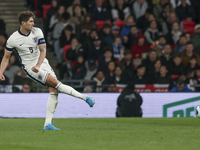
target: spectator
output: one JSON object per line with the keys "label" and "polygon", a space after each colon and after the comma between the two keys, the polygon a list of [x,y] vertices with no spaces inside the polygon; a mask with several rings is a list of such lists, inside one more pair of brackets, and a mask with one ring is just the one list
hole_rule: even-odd
{"label": "spectator", "polygon": [[20,67],[20,71],[15,72],[14,76],[13,85],[22,85],[23,82],[27,82],[31,83],[32,81],[27,75],[23,68],[24,67]]}
{"label": "spectator", "polygon": [[149,76],[146,74],[146,67],[143,65],[139,65],[137,68],[137,73],[134,75],[133,76],[132,80],[134,84],[149,84],[150,82]]}
{"label": "spectator", "polygon": [[132,25],[134,26],[131,26],[130,33],[128,35],[128,41],[126,45],[128,45],[126,47],[127,49],[131,49],[133,45],[136,45],[137,43],[137,38],[139,34],[139,31],[136,25]]}
{"label": "spectator", "polygon": [[108,65],[107,63],[105,74],[106,78],[110,79],[109,80],[110,83],[112,81],[112,77],[113,77],[115,71],[116,65],[115,61],[110,61],[109,63],[108,61]]}
{"label": "spectator", "polygon": [[108,78],[107,80],[105,76],[104,75],[104,74],[102,70],[98,70],[100,71],[96,71],[98,72],[94,75],[93,80],[96,81],[96,85],[95,92],[104,92],[106,90],[106,86],[107,86],[109,82],[108,83]]}
{"label": "spectator", "polygon": [[160,36],[158,40],[158,44],[154,46],[156,47],[153,47],[153,51],[154,49],[157,53],[157,54],[158,57],[162,56],[164,47],[166,43],[166,38],[164,36]]}
{"label": "spectator", "polygon": [[106,42],[104,38],[108,37],[109,35],[110,37],[111,31],[111,25],[107,24],[104,24],[102,28],[99,33],[99,37],[102,41]]}
{"label": "spectator", "polygon": [[110,18],[108,18],[104,20],[104,24],[107,24],[112,25],[112,22]]}
{"label": "spectator", "polygon": [[199,41],[200,37],[200,24],[197,24],[194,29],[194,33],[191,39],[192,44],[193,43],[195,50],[197,47],[198,50],[199,55],[200,53],[200,48],[199,50],[200,45]]}
{"label": "spectator", "polygon": [[162,65],[168,66],[166,67],[169,68],[170,66],[170,62],[172,61],[172,57],[171,52],[172,54],[172,49],[170,44],[166,44],[164,47],[163,51],[163,55],[160,57]]}
{"label": "spectator", "polygon": [[173,56],[173,60],[171,61],[169,67],[170,65],[169,70],[170,74],[173,75],[181,75],[184,71],[184,64],[182,62],[180,54],[177,54]]}
{"label": "spectator", "polygon": [[22,86],[22,88],[21,92],[24,93],[28,93],[33,92],[31,88],[31,83],[27,82],[24,82]]}
{"label": "spectator", "polygon": [[114,42],[113,45],[113,56],[115,59],[120,60],[123,58],[123,54],[125,49],[123,45],[122,44],[121,38],[120,37],[116,37]]}
{"label": "spectator", "polygon": [[96,23],[93,21],[90,14],[86,14],[83,19],[83,22],[82,20],[80,25],[81,29],[81,32],[86,32],[83,30],[88,29],[97,29]]}
{"label": "spectator", "polygon": [[83,66],[80,70],[76,70],[79,72],[76,72],[73,78],[74,79],[80,79],[87,80],[91,80],[94,75],[97,71],[98,65],[95,60],[96,59],[91,59],[93,58],[89,59],[90,60],[86,61],[84,68]]}
{"label": "spectator", "polygon": [[5,71],[4,70],[4,74],[9,80],[9,84],[12,85],[14,80],[15,73],[19,71],[20,71],[20,67],[16,65],[15,64],[15,60],[16,60],[14,55],[12,55],[9,60],[8,65]]}
{"label": "spectator", "polygon": [[62,48],[66,45],[70,45],[72,40],[75,36],[73,33],[73,27],[71,25],[67,25],[62,32],[59,38],[59,42],[60,48]]}
{"label": "spectator", "polygon": [[191,2],[191,3],[194,7],[196,12],[195,12],[197,17],[196,21],[197,23],[200,22],[200,1],[194,0],[187,0]]}
{"label": "spectator", "polygon": [[116,113],[116,117],[142,117],[142,108],[141,110],[142,100],[143,102],[142,98],[139,93],[133,92],[135,91],[135,87],[134,84],[130,84],[126,87],[124,88],[120,96],[118,97],[117,102],[118,107],[117,108]]}
{"label": "spectator", "polygon": [[172,25],[172,31],[167,33],[166,36],[167,43],[169,43],[171,45],[176,45],[179,39],[182,34],[182,32],[180,31],[178,22],[174,22]]}
{"label": "spectator", "polygon": [[95,38],[94,36],[93,43],[90,49],[88,49],[88,58],[92,58],[96,60],[99,60],[101,56],[102,56],[104,52],[103,53],[103,48],[101,44],[101,38],[100,40],[99,36],[96,36]]}
{"label": "spectator", "polygon": [[116,84],[112,83],[110,85],[109,83],[109,87],[108,85],[107,91],[111,93],[115,93],[117,89],[116,86]]}
{"label": "spectator", "polygon": [[58,9],[54,14],[55,15],[52,15],[51,19],[50,17],[49,29],[52,30],[52,29],[59,20],[60,22],[62,18],[62,14],[67,11],[66,10],[65,6],[61,5],[60,5]]}
{"label": "spectator", "polygon": [[169,0],[158,0],[160,1],[156,4],[155,5],[153,9],[153,14],[155,15],[156,19],[158,19],[160,15],[163,11],[163,6],[167,3],[169,3]]}
{"label": "spectator", "polygon": [[188,88],[192,89],[193,90],[196,88],[190,86],[196,84],[196,81],[194,76],[195,72],[196,71],[192,69],[190,70],[186,70],[186,78],[185,83],[188,84]]}
{"label": "spectator", "polygon": [[124,53],[124,57],[119,64],[119,65],[122,69],[123,73],[126,74],[127,78],[127,79],[131,79],[131,78],[133,75],[133,69],[134,71],[133,65],[132,54],[130,50],[125,50]]}
{"label": "spectator", "polygon": [[92,86],[88,85],[84,87],[83,92],[85,93],[89,93],[93,92],[93,90]]}
{"label": "spectator", "polygon": [[113,44],[115,40],[115,38],[119,36],[119,27],[115,25],[113,26],[112,26],[111,30],[111,34],[106,37],[105,37],[103,41],[104,45],[107,45],[112,46],[112,42]]}
{"label": "spectator", "polygon": [[46,18],[44,24],[45,22],[44,26],[44,30],[46,31],[44,33],[46,36],[49,30],[50,20],[52,16],[56,13],[58,9],[58,5],[59,5],[57,0],[51,0],[51,8],[48,9],[46,14]]}
{"label": "spectator", "polygon": [[[200,68],[196,69],[195,73],[196,81],[196,85],[199,85],[200,83]],[[195,90],[195,91],[200,92],[200,87],[196,87]]]}
{"label": "spectator", "polygon": [[39,0],[37,4],[37,9],[38,9],[40,13],[39,12],[39,17],[42,17],[43,19],[43,7],[46,5],[51,5],[51,2],[53,1],[47,0]]}
{"label": "spectator", "polygon": [[1,33],[0,31],[0,59],[1,61],[4,55],[4,51],[6,46],[7,37],[7,34],[6,33],[2,31]]}
{"label": "spectator", "polygon": [[157,52],[155,50],[151,50],[148,57],[147,58],[143,60],[142,65],[143,63],[146,68],[146,72],[151,74],[151,73],[154,69],[154,65],[157,59]]}
{"label": "spectator", "polygon": [[125,23],[122,28],[120,34],[121,38],[123,38],[123,40],[126,44],[126,41],[128,41],[128,37],[126,36],[130,33],[131,27],[132,25],[136,25],[135,24],[133,16],[129,16],[125,19]]}
{"label": "spectator", "polygon": [[148,21],[148,23],[147,23],[144,31],[147,29],[152,21],[156,21],[157,25],[157,27],[158,31],[162,33],[161,31],[162,31],[161,27],[157,20],[153,14],[149,14]]}
{"label": "spectator", "polygon": [[112,80],[112,83],[119,84],[127,84],[128,81],[126,75],[122,72],[122,68],[119,66],[118,65],[115,69],[115,72],[111,80]]}
{"label": "spectator", "polygon": [[146,39],[148,44],[152,44],[150,45],[154,44],[154,42],[158,40],[160,35],[159,31],[158,30],[156,21],[151,21],[149,27],[149,29],[148,27],[144,33],[144,35]]}
{"label": "spectator", "polygon": [[131,50],[132,54],[132,59],[138,58],[142,58],[142,53],[145,52],[149,51],[150,50],[150,46],[146,44],[145,38],[144,35],[141,34],[137,36],[137,44],[133,46],[132,46]]}
{"label": "spectator", "polygon": [[26,4],[25,5],[29,10],[33,11],[34,9],[33,10],[34,6],[34,0],[26,0]]}
{"label": "spectator", "polygon": [[[165,35],[171,31],[172,29],[172,24],[176,22],[180,22],[179,21],[177,17],[175,12],[171,12],[167,18],[167,19],[164,23],[163,21],[162,27],[162,31],[163,35]],[[179,24],[179,30],[182,31],[183,31],[183,24],[181,21]]]}
{"label": "spectator", "polygon": [[89,36],[87,36],[87,37],[82,44],[83,44],[83,48],[85,51],[85,57],[87,60],[89,53],[88,54],[89,48],[90,50],[93,46],[93,42],[94,38],[95,37],[99,34],[98,33],[96,29],[92,29],[89,34]]}
{"label": "spectator", "polygon": [[151,72],[154,74],[150,74],[148,75],[152,78],[151,79],[155,80],[158,79],[159,75],[160,77],[160,69],[162,65],[161,60],[159,59],[157,59],[154,65],[154,71]]}
{"label": "spectator", "polygon": [[[9,79],[5,74],[4,77],[5,75],[5,80],[0,82],[0,85],[9,85],[10,84]],[[0,87],[0,92],[2,92],[1,89]]]}
{"label": "spectator", "polygon": [[0,32],[4,32],[2,33],[6,32],[6,24],[3,19],[0,18]]}
{"label": "spectator", "polygon": [[146,11],[148,7],[148,2],[147,4],[146,0],[136,0],[133,4],[133,8],[134,14],[136,18],[136,20],[145,14]]}
{"label": "spectator", "polygon": [[[49,24],[49,27],[45,27],[48,28],[47,40],[50,47],[51,46],[52,46],[54,41],[53,34],[54,29],[57,22],[61,21],[62,17],[62,14],[67,11],[66,10],[65,6],[61,5],[62,6],[59,6],[58,10],[54,13],[55,14],[51,16]],[[52,47],[51,47],[50,51],[54,51]]]}
{"label": "spectator", "polygon": [[73,15],[71,15],[70,20],[69,18],[70,22],[71,22],[76,26],[80,24],[84,18],[84,15],[82,11],[81,12],[82,8],[81,10],[81,5],[79,4],[77,4],[73,6]]}
{"label": "spectator", "polygon": [[[173,8],[175,9],[176,7],[181,5],[181,0],[170,0],[170,4],[171,3]],[[188,5],[192,5],[191,4],[190,0],[186,0],[186,2]]]}
{"label": "spectator", "polygon": [[167,17],[168,19],[170,14],[173,10],[172,7],[170,3],[167,3],[163,5],[163,11],[159,17],[160,18],[156,18],[158,19],[158,22],[161,26],[167,19]]}
{"label": "spectator", "polygon": [[134,74],[133,72],[134,75],[136,69],[137,69],[138,66],[142,64],[142,59],[140,58],[137,58],[133,59]]}
{"label": "spectator", "polygon": [[109,62],[111,61],[115,61],[115,60],[113,56],[113,51],[112,47],[108,46],[104,47],[104,52],[103,56],[100,57],[99,62],[99,70],[103,70],[105,73],[105,69]]}
{"label": "spectator", "polygon": [[84,68],[85,61],[84,56],[80,55],[78,56],[77,57],[77,61],[76,59],[77,63],[73,66],[72,67],[72,72],[73,76],[72,79],[77,71],[78,73],[78,69],[79,71],[83,66]]}
{"label": "spectator", "polygon": [[199,66],[200,64],[200,57],[196,51],[194,51],[194,47],[192,43],[193,42],[188,42],[186,46],[186,50],[181,53],[182,62],[186,67],[189,62],[190,58],[190,57],[195,56],[197,58],[197,62]]}
{"label": "spectator", "polygon": [[60,39],[58,38],[60,37],[63,30],[67,25],[71,25],[73,29],[73,33],[75,31],[75,27],[74,24],[69,21],[70,15],[70,14],[66,12],[65,11],[62,15],[61,21],[57,22],[54,28],[53,32],[53,36],[54,40]]}
{"label": "spectator", "polygon": [[94,4],[90,7],[89,12],[92,16],[92,19],[95,21],[109,19],[111,19],[111,14],[110,12],[103,3],[103,0],[95,0],[95,4]]}
{"label": "spectator", "polygon": [[188,64],[185,69],[186,72],[190,70],[196,71],[195,70],[200,68],[200,67],[197,63],[197,58],[195,56],[192,56],[191,55],[190,60]]}
{"label": "spectator", "polygon": [[192,90],[188,88],[184,81],[185,80],[179,79],[178,78],[177,85],[174,86],[173,89],[170,90],[170,92],[194,92]]}
{"label": "spectator", "polygon": [[181,0],[181,5],[176,7],[175,11],[176,11],[177,16],[179,19],[179,21],[187,20],[188,21],[195,21],[196,17],[195,10],[193,6],[192,5],[188,5],[186,2],[186,0]]}
{"label": "spectator", "polygon": [[124,20],[130,15],[130,11],[129,7],[127,7],[124,0],[117,0],[114,9],[113,7],[111,11],[112,17],[112,19],[115,21]]}
{"label": "spectator", "polygon": [[145,13],[144,15],[139,18],[138,18],[136,23],[138,28],[139,28],[143,31],[145,31],[147,27],[148,23],[149,25],[149,20],[148,19],[150,14],[152,14],[151,8],[148,8]]}
{"label": "spectator", "polygon": [[66,56],[64,56],[68,59],[66,60],[72,61],[76,61],[78,57],[78,56],[82,55],[80,56],[84,56],[84,51],[82,47],[82,44],[80,44],[77,38],[73,38],[71,41],[70,49],[66,52]]}
{"label": "spectator", "polygon": [[160,68],[160,76],[159,74],[158,78],[155,79],[154,83],[161,84],[169,84],[169,90],[171,90],[173,86],[173,80],[170,75],[166,66],[162,65]]}
{"label": "spectator", "polygon": [[191,39],[191,34],[187,32],[186,34],[185,32],[186,40],[188,43]]}
{"label": "spectator", "polygon": [[67,12],[71,15],[69,16],[73,16],[73,7],[76,5],[80,5],[81,7],[81,11],[83,15],[87,13],[85,12],[87,12],[85,8],[81,6],[81,0],[73,0],[72,5],[68,5],[70,6],[67,8]]}
{"label": "spectator", "polygon": [[179,41],[176,45],[173,51],[174,54],[178,54],[182,53],[185,49],[187,41],[185,34],[182,34],[179,39]]}
{"label": "spectator", "polygon": [[76,26],[77,27],[76,30],[77,28],[76,35],[77,39],[79,40],[82,45],[84,45],[84,41],[90,36],[90,32],[93,31],[88,27],[87,27],[82,30],[84,32],[81,32],[80,27],[80,25]]}
{"label": "spectator", "polygon": [[84,66],[84,59],[83,55],[79,54],[76,56],[75,57],[76,59],[72,61],[71,60],[65,61],[67,62],[62,63],[61,67],[59,69],[59,79],[61,80],[65,79],[69,79],[73,78],[74,74]]}
{"label": "spectator", "polygon": [[60,0],[60,4],[63,5],[67,8],[72,5],[73,0],[72,2],[72,0],[68,1],[64,0]]}
{"label": "spectator", "polygon": [[58,69],[60,68],[62,63],[63,63],[64,59],[63,54],[63,49],[65,45],[69,45],[71,44],[71,40],[73,39],[75,35],[72,32],[73,29],[71,25],[67,25],[63,30],[60,37],[59,36],[59,40],[55,41],[54,44],[54,49],[58,62],[58,63],[56,67]]}

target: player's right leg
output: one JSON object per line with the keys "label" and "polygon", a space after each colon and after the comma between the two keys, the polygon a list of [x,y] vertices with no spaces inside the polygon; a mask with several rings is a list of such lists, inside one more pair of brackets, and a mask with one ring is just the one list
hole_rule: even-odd
{"label": "player's right leg", "polygon": [[58,90],[54,88],[50,87],[49,88],[49,96],[47,104],[46,113],[46,117],[44,126],[43,130],[61,130],[53,126],[52,121],[53,116],[57,107],[58,101]]}
{"label": "player's right leg", "polygon": [[77,91],[73,88],[67,85],[63,84],[58,80],[54,78],[54,77],[49,74],[48,75],[46,79],[46,85],[50,87],[54,87],[61,92],[72,96],[75,97],[79,98],[87,102],[90,107],[93,107],[94,103],[95,105],[95,100],[93,98],[86,96],[88,95],[81,94],[81,93]]}

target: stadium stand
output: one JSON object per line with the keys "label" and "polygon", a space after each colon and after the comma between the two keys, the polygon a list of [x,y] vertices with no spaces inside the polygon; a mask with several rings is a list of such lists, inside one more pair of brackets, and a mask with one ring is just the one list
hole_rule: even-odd
{"label": "stadium stand", "polygon": [[[68,11],[70,15],[76,22],[65,21],[60,17],[63,12],[58,12],[58,9],[55,14],[51,14],[54,20],[54,24],[51,24],[51,27],[43,26],[45,37],[52,34],[57,23],[59,22],[63,29],[69,24],[74,27],[72,32],[73,36],[68,36],[71,35],[68,30],[62,30],[62,37],[60,37],[56,40],[51,37],[51,41],[47,37],[46,41],[54,45],[57,41],[57,47],[59,50],[63,60],[58,60],[55,55],[55,50],[48,45],[47,56],[49,61],[58,77],[59,75],[59,68],[55,68],[58,62],[70,62],[72,68],[75,67],[75,75],[77,72],[80,76],[80,71],[83,64],[77,64],[78,60],[69,61],[66,57],[67,51],[71,48],[78,57],[80,53],[84,63],[91,59],[95,55],[97,71],[99,72],[103,71],[104,77],[108,81],[107,87],[104,91],[108,92],[108,86],[112,84],[116,85],[117,93],[126,85],[118,83],[124,77],[136,83],[136,76],[139,82],[139,78],[148,77],[148,80],[143,80],[142,84],[136,86],[138,91],[160,91],[165,92],[170,91],[169,84],[172,89],[171,83],[175,85],[179,78],[183,78],[186,84],[194,87],[200,82],[196,71],[200,68],[199,64],[200,46],[198,42],[200,39],[199,32],[200,26],[195,26],[199,23],[199,19],[191,18],[189,17],[182,21],[183,17],[180,18],[180,13],[174,10],[176,8],[171,7],[171,13],[166,14],[167,10],[163,10],[164,6],[175,5],[162,0],[162,4],[157,1],[153,4],[146,0],[145,6],[145,10],[148,3],[148,13],[144,13],[137,19],[134,11],[133,2],[124,1],[123,8],[117,8],[123,4],[112,3],[108,0],[96,1],[97,3],[90,1],[82,1],[74,0],[74,1],[63,3],[65,2],[58,3],[57,9],[60,5],[64,5],[64,12]],[[52,6],[52,1],[34,0],[34,9],[37,19],[45,20],[47,12]],[[85,86],[89,87],[90,83],[84,85],[84,79],[76,80],[66,78],[62,81],[83,90]],[[71,47],[77,43],[70,43],[73,37],[76,37],[81,46],[78,50]],[[173,40],[172,44],[168,54],[168,48],[164,49],[165,45],[169,43],[167,39]],[[112,18],[111,11],[113,9],[117,9],[117,13],[118,19]],[[120,72],[119,66],[122,67],[122,74],[116,78],[115,68]],[[1,51],[1,41],[4,41],[4,36],[0,31],[0,53]],[[193,1],[186,4],[195,9],[198,7],[193,7]],[[171,26],[176,22],[178,23],[178,29]],[[45,90],[38,86],[35,91],[43,91]],[[113,53],[106,53],[107,57],[103,53],[109,49]],[[74,9],[76,5],[81,6],[82,9]],[[144,69],[136,68],[141,65],[145,65]],[[114,71],[110,73],[106,73],[108,68]],[[126,16],[129,12],[123,12],[130,9],[130,16]],[[115,58],[114,55],[123,57],[120,59]],[[100,37],[100,40],[95,40],[96,35]],[[10,22],[2,17],[6,24]],[[111,26],[103,28],[105,23]],[[162,38],[167,40],[163,44],[161,40]],[[110,61],[114,61],[115,65],[110,65]],[[141,21],[143,21],[143,27],[140,29]],[[10,35],[10,29],[7,29],[7,34]],[[200,88],[192,88],[198,92]],[[192,44],[185,44],[191,40]],[[198,16],[199,11],[195,10],[196,14]],[[160,67],[158,66],[157,62],[161,62]],[[120,28],[111,28],[114,26],[118,26]],[[165,65],[164,69],[159,69],[164,65]],[[185,6],[184,2],[179,5]],[[61,41],[65,46],[60,45]],[[22,2],[21,0],[17,0],[16,2]],[[98,82],[101,82],[98,76]],[[156,53],[152,52],[153,48]],[[124,20],[120,19],[118,18],[124,18]],[[165,23],[162,24],[160,20]],[[90,14],[91,12],[96,14]],[[82,14],[80,16],[76,14]],[[187,63],[185,60],[187,57]],[[73,81],[76,81],[75,85]]]}

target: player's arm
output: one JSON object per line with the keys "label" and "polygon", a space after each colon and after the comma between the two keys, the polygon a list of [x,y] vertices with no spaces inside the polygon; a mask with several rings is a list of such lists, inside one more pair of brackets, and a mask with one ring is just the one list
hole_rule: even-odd
{"label": "player's arm", "polygon": [[32,67],[32,71],[33,71],[37,73],[38,72],[40,67],[46,56],[46,43],[42,44],[39,45],[40,55],[37,63],[36,66]]}
{"label": "player's arm", "polygon": [[0,74],[0,80],[3,81],[5,80],[5,78],[3,74],[3,73],[7,67],[8,65],[11,54],[12,53],[5,50],[5,52],[1,63]]}

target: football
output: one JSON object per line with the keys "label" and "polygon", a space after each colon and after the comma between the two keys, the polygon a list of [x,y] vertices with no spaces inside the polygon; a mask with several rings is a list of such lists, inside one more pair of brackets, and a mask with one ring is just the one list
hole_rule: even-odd
{"label": "football", "polygon": [[199,117],[200,119],[200,106],[199,104],[196,108],[196,113],[197,117]]}

